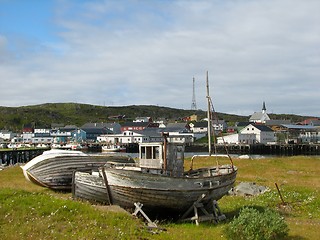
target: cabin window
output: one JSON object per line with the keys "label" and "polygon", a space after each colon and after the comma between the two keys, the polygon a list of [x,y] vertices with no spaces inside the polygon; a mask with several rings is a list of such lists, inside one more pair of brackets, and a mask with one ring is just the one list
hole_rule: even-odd
{"label": "cabin window", "polygon": [[157,146],[145,146],[147,147],[142,147],[141,149],[140,158],[143,159],[157,159],[161,158],[159,156],[159,147]]}

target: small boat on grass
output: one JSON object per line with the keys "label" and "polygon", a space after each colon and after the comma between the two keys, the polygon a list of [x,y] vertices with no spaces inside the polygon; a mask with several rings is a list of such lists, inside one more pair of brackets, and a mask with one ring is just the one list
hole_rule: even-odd
{"label": "small boat on grass", "polygon": [[229,192],[235,181],[237,171],[235,166],[227,165],[196,169],[188,171],[183,171],[183,146],[165,142],[157,145],[153,144],[140,146],[140,162],[139,167],[112,165],[101,170],[105,172],[102,176],[108,184],[111,202],[125,208],[133,207],[133,203],[139,202],[143,204],[145,210],[149,212],[162,211],[176,213],[182,213],[188,210],[198,199],[202,195],[206,196],[202,203],[208,203],[213,200],[218,200]]}
{"label": "small boat on grass", "polygon": [[134,203],[142,203],[144,210],[149,213],[161,213],[165,212],[169,215],[178,215],[187,211],[201,196],[206,195],[202,200],[203,205],[209,203],[213,200],[217,200],[226,195],[233,185],[235,181],[237,172],[237,168],[232,165],[227,165],[196,169],[188,171],[183,171],[184,154],[184,146],[170,143],[166,140],[162,143],[144,143],[139,146],[139,165],[108,162],[106,166],[99,169],[99,172],[91,173],[75,172],[74,178],[73,195],[76,198],[81,198],[102,203],[108,203],[131,209],[134,207]]}
{"label": "small boat on grass", "polygon": [[[143,210],[153,215],[157,214],[176,217],[182,214],[183,217],[187,217],[190,212],[195,211],[195,217],[190,219],[199,220],[197,210],[193,208],[198,208],[206,213],[205,219],[216,219],[207,211],[215,212],[217,206],[216,201],[226,195],[236,181],[237,169],[229,156],[231,164],[206,167],[195,169],[191,166],[190,171],[184,171],[184,145],[175,143],[168,133],[163,133],[163,142],[153,143],[141,143],[139,146],[139,161],[137,165],[132,165],[110,162],[103,167],[99,168],[99,172],[93,174],[76,172],[74,176],[73,196],[90,200],[95,201],[118,205],[124,208],[131,209],[136,205],[136,212],[139,207],[143,206]],[[208,110],[208,136],[211,136],[211,129],[212,123]],[[209,155],[211,155],[211,143],[209,140]],[[212,101],[208,95],[208,106]]]}
{"label": "small boat on grass", "polygon": [[129,163],[133,163],[134,161],[131,157],[127,156],[111,155],[92,155],[86,154],[80,151],[72,151],[68,150],[52,149],[53,150],[46,151],[41,155],[37,156],[21,167],[25,176],[27,180],[31,181],[41,186],[47,187],[52,189],[61,190],[71,190],[72,182],[72,176],[74,171],[80,170],[87,171],[97,169],[105,164],[109,161],[116,162]]}

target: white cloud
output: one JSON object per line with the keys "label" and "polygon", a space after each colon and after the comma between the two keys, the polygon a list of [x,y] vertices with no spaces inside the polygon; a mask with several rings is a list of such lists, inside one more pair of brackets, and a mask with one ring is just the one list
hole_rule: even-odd
{"label": "white cloud", "polygon": [[[205,73],[208,69],[211,88],[211,92],[217,111],[247,115],[262,108],[262,102],[266,101],[268,110],[278,113],[290,113],[320,116],[319,109],[316,104],[318,97],[320,66],[319,50],[320,30],[320,17],[317,11],[320,6],[319,1],[264,0],[266,1],[200,1],[140,2],[90,1],[75,5],[61,1],[57,4],[56,21],[60,41],[42,43],[39,51],[25,51],[23,58],[0,66],[1,79],[9,89],[0,95],[0,105],[11,106],[34,104],[46,102],[81,102],[93,104],[120,105],[147,104],[189,109],[191,105],[192,95],[192,77],[196,78],[196,100],[199,108],[206,109],[205,88]],[[9,52],[3,35],[0,39],[0,53]],[[7,53],[4,58],[10,58]]]}

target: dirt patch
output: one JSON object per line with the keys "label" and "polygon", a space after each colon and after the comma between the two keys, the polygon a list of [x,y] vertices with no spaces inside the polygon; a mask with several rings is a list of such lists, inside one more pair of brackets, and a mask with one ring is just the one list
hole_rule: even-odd
{"label": "dirt patch", "polygon": [[111,212],[120,212],[130,214],[129,212],[117,205],[94,205],[94,207],[102,211]]}

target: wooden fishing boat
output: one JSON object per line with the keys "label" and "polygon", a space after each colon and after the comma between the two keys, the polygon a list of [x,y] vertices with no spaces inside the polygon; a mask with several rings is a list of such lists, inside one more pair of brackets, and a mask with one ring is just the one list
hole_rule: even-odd
{"label": "wooden fishing boat", "polygon": [[[157,143],[141,143],[139,146],[139,162],[136,166],[130,165],[130,166],[111,162],[99,170],[99,174],[76,173],[74,179],[73,196],[118,205],[124,208],[132,208],[138,203],[142,204],[145,212],[152,213],[161,213],[165,212],[171,215],[175,215],[187,212],[200,200],[202,205],[209,205],[226,195],[233,185],[236,179],[237,169],[230,158],[231,165],[221,165],[184,171],[184,145],[173,143],[168,133],[163,133],[164,141]],[[211,148],[210,143],[209,154]]]}
{"label": "wooden fishing boat", "polygon": [[[102,169],[104,182],[108,184],[109,196],[112,204],[115,204],[125,208],[132,208],[134,203],[139,202],[143,204],[145,210],[149,212],[156,211],[177,212],[182,213],[189,209],[203,194],[205,197],[201,203],[208,203],[213,200],[217,200],[227,194],[235,182],[237,170],[235,166],[231,165],[220,166],[197,169],[183,172],[183,147],[163,141],[165,143],[151,144],[144,144],[140,145],[140,162],[139,167],[121,166],[114,164]],[[160,156],[156,156],[158,152]]]}
{"label": "wooden fishing boat", "polygon": [[23,166],[21,166],[26,179],[31,181],[41,186],[59,190],[71,190],[72,182],[72,178],[73,172],[77,170],[81,170],[88,171],[93,169],[97,169],[105,164],[109,161],[129,163],[135,161],[133,159],[127,156],[109,155],[92,155],[86,154],[80,151],[76,151],[52,149],[53,150],[45,151],[43,154],[36,157]]}
{"label": "wooden fishing boat", "polygon": [[180,214],[184,212],[189,208],[203,195],[202,203],[206,204],[213,200],[217,200],[226,195],[233,185],[235,181],[237,172],[237,168],[232,165],[227,165],[196,169],[188,171],[183,171],[184,150],[184,146],[170,143],[166,140],[162,143],[144,143],[139,145],[139,162],[138,166],[111,162],[107,163],[105,167],[100,168],[99,172],[91,173],[76,172],[74,176],[74,181],[73,196],[77,198],[81,198],[93,201],[118,205],[124,208],[133,208],[135,203],[139,202],[143,204],[145,212],[170,212],[173,214]]}

